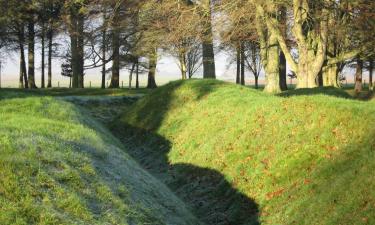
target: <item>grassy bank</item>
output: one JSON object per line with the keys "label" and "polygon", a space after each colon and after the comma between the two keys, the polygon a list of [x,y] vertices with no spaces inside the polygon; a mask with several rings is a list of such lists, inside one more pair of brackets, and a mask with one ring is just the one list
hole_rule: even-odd
{"label": "grassy bank", "polygon": [[189,224],[194,225],[199,223],[180,200],[164,185],[147,173],[125,152],[126,148],[105,129],[89,116],[87,112],[70,103],[51,97],[28,97],[30,93],[2,90],[0,96],[0,224],[107,224],[127,224],[131,225],[140,224]]}
{"label": "grassy bank", "polygon": [[279,96],[273,96],[243,87],[216,81],[196,81],[174,82],[154,91],[145,97],[113,123],[112,130],[130,146],[129,151],[141,164],[175,191],[194,211],[206,224],[375,224],[375,218],[375,159],[375,108],[372,102],[362,102],[351,99],[343,90],[331,89],[328,96],[325,91],[295,91]]}

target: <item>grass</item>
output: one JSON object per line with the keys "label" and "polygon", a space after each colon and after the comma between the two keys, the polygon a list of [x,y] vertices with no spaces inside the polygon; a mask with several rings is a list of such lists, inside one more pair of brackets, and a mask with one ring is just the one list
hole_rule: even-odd
{"label": "grass", "polygon": [[[126,152],[126,148],[106,129],[92,118],[87,111],[60,98],[50,97],[41,97],[39,91],[35,91],[36,95],[30,97],[30,92],[17,92],[13,90],[1,90],[0,95],[0,224],[8,225],[39,224],[127,224],[131,225],[166,224],[188,224],[195,225],[200,223],[188,210],[182,201],[177,198],[166,186],[157,180],[139,166]],[[55,90],[48,93],[55,96]],[[83,90],[81,95],[87,95]]]}
{"label": "grass", "polygon": [[325,90],[305,91],[294,91],[287,93],[282,97],[269,95],[247,88],[212,80],[183,82],[173,82],[150,93],[121,115],[112,125],[112,131],[129,146],[128,152],[154,175],[169,186],[178,196],[186,202],[197,216],[207,224],[371,224],[375,224],[375,132],[375,108],[372,102],[364,102],[351,99],[346,93],[336,89],[329,90],[331,96],[327,96]]}
{"label": "grass", "polygon": [[28,96],[32,95],[41,96],[52,96],[56,97],[61,96],[105,96],[111,97],[116,96],[118,97],[123,96],[136,96],[145,94],[150,91],[147,89],[108,89],[91,88],[81,89],[56,88],[55,88],[50,89],[39,89],[31,90],[9,89],[0,89],[0,94],[4,97],[5,95],[10,96],[14,95],[17,96],[24,95]]}

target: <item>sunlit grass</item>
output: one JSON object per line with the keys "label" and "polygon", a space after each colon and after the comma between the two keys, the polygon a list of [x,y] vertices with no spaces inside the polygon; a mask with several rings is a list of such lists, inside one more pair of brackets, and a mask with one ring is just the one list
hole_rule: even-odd
{"label": "sunlit grass", "polygon": [[1,91],[0,98],[0,224],[4,225],[39,224],[153,224],[198,224],[197,220],[189,212],[181,201],[177,198],[162,184],[138,166],[124,151],[123,145],[104,128],[92,119],[87,112],[70,103],[50,97],[28,97],[29,93],[18,93],[14,91]]}
{"label": "sunlit grass", "polygon": [[[259,221],[264,224],[375,224],[375,218],[375,126],[375,108],[372,102],[362,102],[350,99],[347,93],[338,89],[330,89],[328,95],[321,90],[297,91],[286,93],[287,98],[268,95],[251,89],[221,82],[196,80],[185,82],[174,82],[153,92],[141,100],[129,111],[124,113],[120,119],[114,123],[114,127],[125,126],[124,132],[131,127],[142,133],[144,146],[153,148],[153,152],[165,153],[170,165],[185,164],[217,171],[222,174],[231,185],[259,205]],[[226,202],[226,216],[237,215],[236,202]],[[168,142],[170,147],[166,149],[155,141],[155,135],[164,140],[163,145]],[[186,187],[171,182],[182,197]],[[248,220],[241,220],[247,224],[254,223],[256,219],[247,213]],[[182,172],[173,175],[176,182],[187,174]],[[149,156],[145,153],[139,152],[139,158],[145,161]],[[195,176],[206,176],[197,170]]]}

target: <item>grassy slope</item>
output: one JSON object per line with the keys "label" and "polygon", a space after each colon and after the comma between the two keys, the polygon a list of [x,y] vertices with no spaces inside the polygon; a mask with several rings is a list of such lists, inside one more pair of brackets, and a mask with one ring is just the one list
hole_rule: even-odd
{"label": "grassy slope", "polygon": [[[249,224],[253,223],[274,224],[375,224],[375,127],[375,108],[373,103],[330,97],[321,94],[308,96],[303,95],[286,98],[267,95],[250,89],[215,81],[189,81],[187,82],[174,82],[153,92],[138,102],[133,109],[123,114],[114,124],[114,129],[125,137],[136,134],[134,140],[141,138],[133,147],[132,154],[147,168],[171,187],[182,198],[190,204],[204,221],[210,224]],[[218,183],[208,181],[213,178],[207,170],[221,174],[230,185],[222,186]],[[223,215],[220,221],[214,221],[210,216],[218,211]],[[198,205],[199,199],[218,204],[209,206]],[[247,199],[239,199],[230,194],[234,190]],[[331,91],[333,95],[344,96],[342,90]],[[160,169],[164,163],[169,169],[164,170],[168,175],[163,174]],[[246,204],[253,204],[247,209]],[[194,194],[189,195],[186,190]],[[230,197],[231,201],[224,201]]]}
{"label": "grassy slope", "polygon": [[69,103],[49,97],[29,97],[25,94],[20,94],[13,91],[2,91],[0,95],[0,224],[130,224],[189,224],[194,225],[198,223],[194,216],[187,210],[182,202],[176,197],[162,184],[146,172],[131,158],[124,152],[123,147],[108,131],[89,117],[85,116],[86,112]]}

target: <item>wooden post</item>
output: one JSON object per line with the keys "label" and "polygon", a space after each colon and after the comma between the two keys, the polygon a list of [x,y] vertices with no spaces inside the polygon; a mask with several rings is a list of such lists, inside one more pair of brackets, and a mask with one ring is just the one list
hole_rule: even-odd
{"label": "wooden post", "polygon": [[89,86],[91,89],[92,86],[91,82],[90,80]]}
{"label": "wooden post", "polygon": [[58,89],[60,86],[60,82],[58,80]]}

